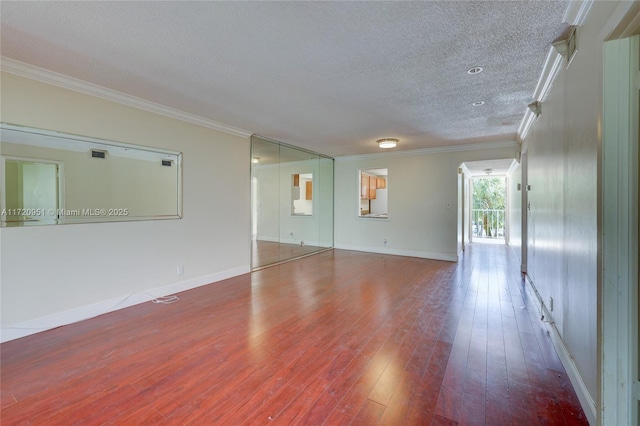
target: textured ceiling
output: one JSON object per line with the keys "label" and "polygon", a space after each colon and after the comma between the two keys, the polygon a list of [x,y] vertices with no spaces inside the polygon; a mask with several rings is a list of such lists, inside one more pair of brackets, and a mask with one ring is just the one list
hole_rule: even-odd
{"label": "textured ceiling", "polygon": [[[567,28],[561,21],[568,2],[546,1],[323,2],[1,2],[1,55],[266,136],[333,156],[377,152],[376,139],[393,136],[400,139],[399,149],[415,149],[455,144],[514,139],[541,72],[551,42]],[[473,66],[485,67],[481,74],[469,75],[466,71]],[[472,107],[474,101],[485,101],[484,106]]]}

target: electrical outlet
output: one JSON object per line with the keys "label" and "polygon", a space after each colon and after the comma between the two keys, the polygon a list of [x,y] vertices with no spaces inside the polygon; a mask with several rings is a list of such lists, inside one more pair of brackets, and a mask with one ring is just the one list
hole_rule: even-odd
{"label": "electrical outlet", "polygon": [[178,265],[176,268],[176,274],[179,275],[183,275],[184,273],[184,265]]}
{"label": "electrical outlet", "polygon": [[304,246],[304,241],[300,240],[302,241],[300,243],[301,247]]}

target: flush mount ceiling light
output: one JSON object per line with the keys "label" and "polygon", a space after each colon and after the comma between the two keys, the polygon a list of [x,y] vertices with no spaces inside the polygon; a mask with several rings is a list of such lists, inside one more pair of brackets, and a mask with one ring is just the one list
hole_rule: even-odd
{"label": "flush mount ceiling light", "polygon": [[253,164],[259,163],[260,157],[253,157],[252,159],[252,163],[255,163]]}
{"label": "flush mount ceiling light", "polygon": [[390,138],[386,138],[382,139],[379,139],[377,142],[379,147],[385,149],[394,148],[398,145],[396,144],[400,141],[398,139]]}
{"label": "flush mount ceiling light", "polygon": [[477,102],[473,102],[472,105],[472,106],[476,107],[474,106],[480,106],[485,104],[485,102],[483,101],[475,101]]}
{"label": "flush mount ceiling light", "polygon": [[478,66],[476,66],[469,69],[468,69],[467,73],[471,75],[479,74],[479,73],[483,71],[483,68]]}
{"label": "flush mount ceiling light", "polygon": [[489,168],[483,170],[487,175],[491,175],[491,174],[493,171],[493,169]]}

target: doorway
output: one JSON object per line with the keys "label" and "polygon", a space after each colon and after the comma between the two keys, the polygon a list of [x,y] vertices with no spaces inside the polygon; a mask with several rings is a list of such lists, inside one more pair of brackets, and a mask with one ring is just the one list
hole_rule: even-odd
{"label": "doorway", "polygon": [[488,176],[476,176],[471,179],[471,220],[470,229],[472,242],[491,244],[505,244],[506,240],[507,224],[507,215],[506,207],[507,203],[506,176]]}

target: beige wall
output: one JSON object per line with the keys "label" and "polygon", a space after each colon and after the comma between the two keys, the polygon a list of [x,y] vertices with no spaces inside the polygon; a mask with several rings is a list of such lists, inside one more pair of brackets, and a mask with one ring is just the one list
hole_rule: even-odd
{"label": "beige wall", "polygon": [[[463,162],[488,159],[513,158],[519,149],[515,143],[510,147],[435,153],[416,153],[412,155],[388,153],[376,156],[342,157],[336,160],[335,178],[337,183],[335,190],[335,247],[448,260],[458,260],[458,234],[462,213],[459,209],[459,195],[458,169]],[[359,169],[388,168],[388,219],[358,218],[359,202]]]}
{"label": "beige wall", "polygon": [[[19,323],[185,281],[196,282],[249,270],[249,140],[46,84],[3,72],[0,97],[3,122],[183,152],[183,219],[154,221],[38,226],[19,228],[4,228],[1,232],[1,270],[2,322],[3,330]],[[176,272],[179,265],[184,265],[184,275],[178,276]]]}
{"label": "beige wall", "polygon": [[597,338],[598,284],[598,166],[601,137],[603,48],[602,31],[618,2],[594,2],[586,22],[580,28],[578,34],[578,51],[569,68],[562,68],[542,105],[542,113],[535,122],[525,142],[528,149],[528,184],[532,187],[527,196],[531,206],[528,218],[528,248],[527,265],[528,273],[545,304],[549,306],[552,297],[554,308],[551,318],[592,400],[598,400],[598,386]]}

